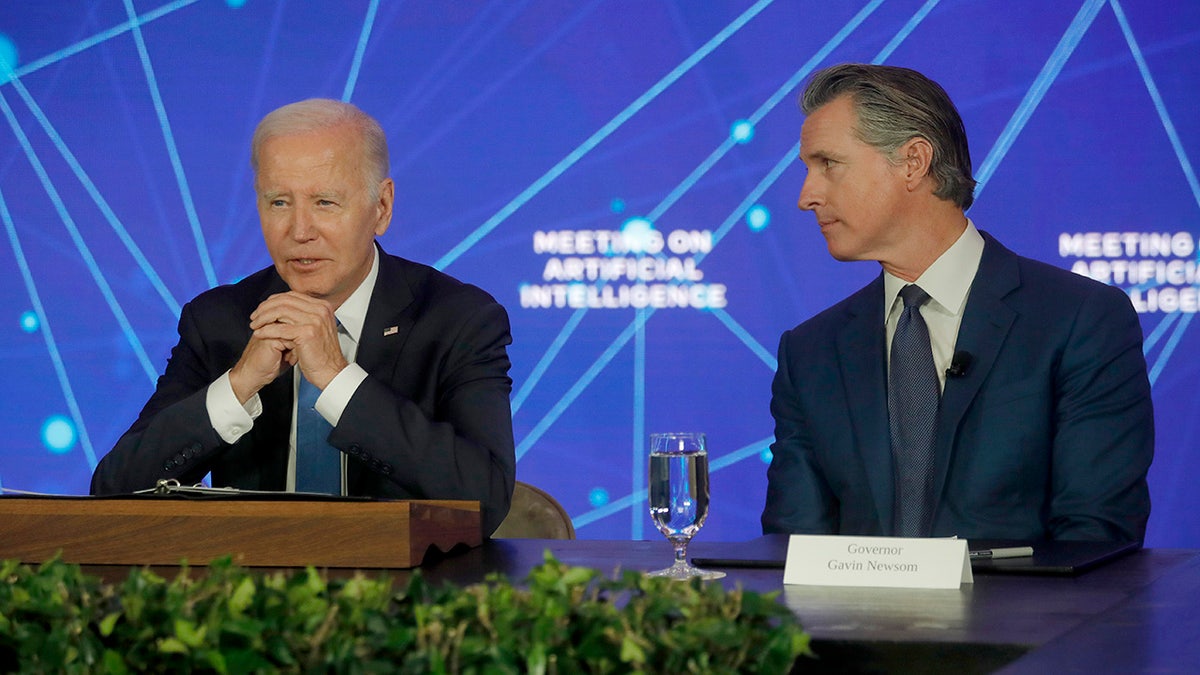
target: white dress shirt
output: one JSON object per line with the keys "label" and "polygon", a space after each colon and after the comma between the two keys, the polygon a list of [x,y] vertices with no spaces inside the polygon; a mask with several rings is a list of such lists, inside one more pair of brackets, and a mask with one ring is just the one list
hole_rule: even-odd
{"label": "white dress shirt", "polygon": [[[967,226],[956,242],[929,266],[914,282],[931,297],[919,310],[928,327],[934,363],[939,380],[939,386],[944,389],[947,369],[951,364],[955,350],[957,337],[972,282],[978,270],[985,242],[973,223],[968,219]],[[900,290],[910,283],[884,271],[884,291],[886,334],[886,351],[889,369],[892,340],[899,317],[903,310],[903,302],[899,297]]]}
{"label": "white dress shirt", "polygon": [[[339,341],[343,355],[349,363],[327,386],[318,397],[315,409],[335,428],[347,404],[368,374],[354,361],[379,268],[379,254],[376,248],[371,269],[367,276],[346,301],[335,310],[335,316],[340,324]],[[234,443],[252,428],[255,420],[262,414],[261,400],[257,392],[243,405],[239,403],[232,389],[228,370],[207,388],[206,404],[211,424],[225,442]],[[295,491],[296,426],[295,403],[301,374],[299,368],[295,368],[293,384],[293,410],[289,442],[289,457],[287,473],[287,491]],[[346,494],[346,458],[343,453],[342,458],[342,494]]]}

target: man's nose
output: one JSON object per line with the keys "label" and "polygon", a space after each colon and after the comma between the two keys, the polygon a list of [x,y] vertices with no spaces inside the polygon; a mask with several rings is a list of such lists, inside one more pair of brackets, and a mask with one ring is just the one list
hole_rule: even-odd
{"label": "man's nose", "polygon": [[290,234],[293,239],[297,241],[309,241],[315,238],[317,232],[312,217],[303,209],[295,209],[292,213],[290,228]]}
{"label": "man's nose", "polygon": [[802,210],[814,210],[821,202],[818,191],[810,175],[805,180],[802,186],[797,205]]}

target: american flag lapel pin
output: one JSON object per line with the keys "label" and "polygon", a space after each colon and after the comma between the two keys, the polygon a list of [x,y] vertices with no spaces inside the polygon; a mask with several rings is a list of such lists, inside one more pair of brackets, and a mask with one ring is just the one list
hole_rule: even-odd
{"label": "american flag lapel pin", "polygon": [[383,332],[383,336],[389,336],[398,333],[398,326],[391,326],[386,328],[385,328]]}

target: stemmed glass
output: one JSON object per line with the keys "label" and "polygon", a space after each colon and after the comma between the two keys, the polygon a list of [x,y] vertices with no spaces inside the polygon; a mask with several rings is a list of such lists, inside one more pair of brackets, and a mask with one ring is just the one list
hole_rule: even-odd
{"label": "stemmed glass", "polygon": [[701,433],[654,433],[650,437],[649,480],[648,500],[651,517],[657,527],[674,546],[675,561],[671,567],[647,573],[647,576],[664,577],[683,580],[695,577],[703,579],[717,579],[725,576],[724,572],[705,570],[690,565],[687,558],[687,547],[690,540],[699,530],[707,517],[709,502],[709,477],[705,434]]}

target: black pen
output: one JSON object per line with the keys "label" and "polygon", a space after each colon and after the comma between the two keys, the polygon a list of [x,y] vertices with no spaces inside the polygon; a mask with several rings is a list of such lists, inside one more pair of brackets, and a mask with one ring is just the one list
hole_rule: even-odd
{"label": "black pen", "polygon": [[970,559],[1000,559],[1009,558],[1028,557],[1032,556],[1034,552],[1032,547],[1028,546],[1021,547],[999,548],[970,551]]}

